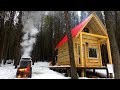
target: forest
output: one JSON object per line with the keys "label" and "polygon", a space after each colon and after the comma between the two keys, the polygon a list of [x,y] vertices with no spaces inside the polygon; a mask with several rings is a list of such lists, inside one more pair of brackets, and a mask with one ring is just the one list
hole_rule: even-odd
{"label": "forest", "polygon": [[[0,11],[0,63],[1,65],[2,61],[5,66],[7,60],[13,60],[15,68],[19,65],[20,58],[23,57],[31,57],[32,59],[33,64],[38,61],[45,61],[50,62],[48,61],[54,60],[54,58],[56,54],[55,48],[56,46],[59,42],[66,34],[67,29],[71,30],[71,29],[77,25],[90,15],[93,11],[68,11],[69,18],[68,16],[69,24],[69,28],[67,28],[66,19],[64,11]],[[115,77],[118,78],[120,78],[120,71],[119,73],[120,67],[119,65],[120,61],[120,41],[119,43],[120,37],[120,11],[95,11],[95,12],[101,20],[105,26],[106,26],[108,35],[110,40],[110,44],[111,48],[112,58],[114,66]]]}

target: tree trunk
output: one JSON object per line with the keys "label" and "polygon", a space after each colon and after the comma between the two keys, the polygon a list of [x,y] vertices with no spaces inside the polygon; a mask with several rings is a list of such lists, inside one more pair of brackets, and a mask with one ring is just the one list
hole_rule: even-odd
{"label": "tree trunk", "polygon": [[114,31],[116,30],[116,23],[115,19],[116,21],[115,17],[116,19],[115,12],[113,11],[105,11],[105,21],[106,25],[109,38],[110,42],[112,56],[114,68],[115,77],[116,79],[120,79],[120,57],[118,47],[116,40]]}
{"label": "tree trunk", "polygon": [[11,36],[13,31],[13,28],[14,24],[13,26],[14,22],[14,16],[15,12],[14,14],[15,11],[10,11],[10,15],[9,19],[5,22],[5,35],[4,48],[4,58],[3,56],[4,60],[3,64],[7,63],[6,62],[6,59],[10,59],[9,56],[10,56],[9,51],[13,48],[10,48],[10,45],[12,41],[11,37],[13,36]]}
{"label": "tree trunk", "polygon": [[10,32],[5,33],[8,35],[5,35],[5,39],[4,48],[4,58],[3,56],[4,59],[3,64],[5,65],[8,55],[8,52],[10,40]]}
{"label": "tree trunk", "polygon": [[116,25],[117,23],[116,28],[115,35],[117,43],[119,50],[120,53],[120,30],[119,32],[120,28],[120,11],[116,11]]}
{"label": "tree trunk", "polygon": [[3,46],[4,38],[4,34],[3,30],[0,30],[0,65],[2,62],[3,50]]}
{"label": "tree trunk", "polygon": [[2,62],[3,50],[4,37],[4,12],[2,11],[0,11],[0,66]]}
{"label": "tree trunk", "polygon": [[68,11],[64,11],[66,24],[66,32],[68,37],[68,41],[69,53],[70,58],[71,72],[71,79],[78,79],[77,75],[77,71],[75,65],[74,55],[73,44],[72,37],[70,29],[70,24],[69,20]]}
{"label": "tree trunk", "polygon": [[21,56],[21,45],[20,47],[21,40],[22,32],[21,32],[23,27],[22,24],[22,20],[21,22],[22,18],[22,11],[19,12],[18,20],[19,20],[17,25],[16,34],[17,32],[16,39],[16,43],[15,50],[16,48],[15,55],[15,61],[14,59],[15,62],[14,63],[16,69],[17,67],[19,64],[19,63]]}

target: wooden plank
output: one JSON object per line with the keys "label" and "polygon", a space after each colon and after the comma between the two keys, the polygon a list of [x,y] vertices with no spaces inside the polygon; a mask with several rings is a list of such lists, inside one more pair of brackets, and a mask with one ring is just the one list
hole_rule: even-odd
{"label": "wooden plank", "polygon": [[75,38],[79,36],[80,32],[81,33],[85,26],[86,26],[93,16],[92,13],[88,18],[88,20],[84,26],[83,25],[83,29],[82,27],[79,33],[78,31],[78,33],[75,37]]}
{"label": "wooden plank", "polygon": [[109,39],[107,39],[107,49],[108,53],[109,63],[112,64],[112,59],[111,52]]}
{"label": "wooden plank", "polygon": [[78,57],[78,45],[77,47],[78,43],[77,42],[74,49],[75,49],[74,55],[75,53],[74,58],[75,56],[76,66],[79,64]]}
{"label": "wooden plank", "polygon": [[86,66],[87,55],[86,51],[87,49],[86,48],[86,44],[84,44],[84,66]]}
{"label": "wooden plank", "polygon": [[81,72],[81,77],[85,77],[85,69],[82,69]]}
{"label": "wooden plank", "polygon": [[[89,25],[90,29],[93,30],[92,34],[96,34],[105,36],[105,34],[99,29],[101,29],[99,25],[98,27],[98,23],[95,23],[97,22],[93,19],[95,18],[91,19],[89,23],[86,25]],[[90,33],[91,33],[91,32],[90,31]]]}
{"label": "wooden plank", "polygon": [[69,57],[67,56],[63,58],[59,58],[58,60],[62,62],[69,61]]}
{"label": "wooden plank", "polygon": [[[92,28],[91,27],[90,22],[87,22],[89,23],[85,26],[89,29],[89,33],[93,33],[94,35],[94,32]],[[90,21],[91,21],[91,20],[90,19]],[[82,30],[82,32],[83,32],[83,31]]]}
{"label": "wooden plank", "polygon": [[87,23],[86,23],[82,29],[76,36],[77,38],[81,32],[86,25],[88,24],[91,19],[94,19],[97,23],[101,29],[100,28],[101,32],[103,32],[108,38],[108,35],[106,31],[107,31],[105,27],[101,21],[96,14],[91,14],[89,17],[89,19]]}
{"label": "wooden plank", "polygon": [[98,41],[98,38],[96,37],[92,37],[88,35],[83,35],[83,39],[91,40]]}
{"label": "wooden plank", "polygon": [[82,33],[80,33],[80,53],[81,65],[84,66],[83,56],[82,45]]}
{"label": "wooden plank", "polygon": [[90,65],[94,66],[98,65],[99,67],[100,65],[98,60],[95,61],[91,60],[87,60],[86,65]]}
{"label": "wooden plank", "polygon": [[98,41],[99,40],[94,40],[90,39],[92,40],[83,38],[83,42],[85,45],[87,41],[88,42],[92,44],[93,43],[97,43]]}
{"label": "wooden plank", "polygon": [[[87,54],[86,59],[86,67],[93,66],[91,67],[97,66],[98,68],[101,64],[99,63],[101,63],[100,61],[100,57],[99,53],[100,55],[99,50],[99,43],[98,42],[94,43],[94,41],[92,45],[92,41],[90,44],[89,42],[89,46],[85,48],[87,49],[86,52],[86,56]],[[89,51],[88,53],[88,48],[92,48],[90,47],[95,48],[97,48],[97,52],[98,56],[97,58],[89,58],[88,55]]]}
{"label": "wooden plank", "polygon": [[52,66],[48,66],[48,69],[50,67],[54,67],[52,68],[57,67],[55,68],[60,67],[70,67],[70,65],[61,65],[57,66],[59,65],[56,65]]}
{"label": "wooden plank", "polygon": [[70,53],[66,52],[64,53],[59,53],[58,57],[60,57],[63,56],[61,57],[68,55]]}
{"label": "wooden plank", "polygon": [[107,36],[108,36],[107,31],[105,27],[99,18],[96,14],[93,14],[96,21],[98,22],[102,29],[99,29]]}
{"label": "wooden plank", "polygon": [[100,35],[93,34],[89,33],[81,32],[83,35],[87,35],[100,38],[108,38],[108,37]]}
{"label": "wooden plank", "polygon": [[83,44],[86,44],[86,42],[90,42],[94,43],[98,42],[98,38],[97,40],[88,38],[83,38]]}
{"label": "wooden plank", "polygon": [[106,39],[101,39],[97,41],[100,41],[98,42],[102,44],[106,43]]}
{"label": "wooden plank", "polygon": [[100,42],[98,47],[99,51],[99,56],[100,60],[99,58],[100,63],[100,66],[102,66],[102,58],[101,53]]}
{"label": "wooden plank", "polygon": [[59,60],[58,65],[70,65],[70,61],[69,60],[67,61],[60,61]]}
{"label": "wooden plank", "polygon": [[61,48],[59,48],[59,52],[63,51],[64,50],[68,50],[68,46],[66,44],[65,46],[61,46]]}

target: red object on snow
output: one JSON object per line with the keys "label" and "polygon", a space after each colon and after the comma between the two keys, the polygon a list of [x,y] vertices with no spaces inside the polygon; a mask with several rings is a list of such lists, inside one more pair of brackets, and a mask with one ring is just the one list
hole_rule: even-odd
{"label": "red object on snow", "polygon": [[[90,17],[86,18],[83,22],[79,24],[71,30],[72,37],[74,37],[78,34],[81,29],[82,31],[82,29],[89,19],[89,18]],[[57,48],[64,44],[64,43],[68,41],[68,38],[66,34],[58,44],[56,47]]]}
{"label": "red object on snow", "polygon": [[26,72],[29,72],[30,70],[30,65],[28,65],[26,69]]}

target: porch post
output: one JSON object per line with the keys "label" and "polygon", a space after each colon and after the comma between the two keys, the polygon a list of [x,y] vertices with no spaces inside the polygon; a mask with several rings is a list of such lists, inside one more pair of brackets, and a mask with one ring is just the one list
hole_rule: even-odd
{"label": "porch post", "polygon": [[[84,66],[83,53],[83,49],[82,44],[83,46],[82,39],[82,33],[80,33],[80,54],[81,66],[84,67]],[[81,76],[84,77],[85,77],[85,69],[83,69],[85,68],[81,69]]]}
{"label": "porch post", "polygon": [[112,64],[112,59],[111,52],[109,39],[107,37],[107,47],[108,55],[109,63]]}
{"label": "porch post", "polygon": [[84,66],[83,54],[83,50],[82,47],[83,49],[82,44],[82,33],[80,33],[80,54],[81,66]]}

